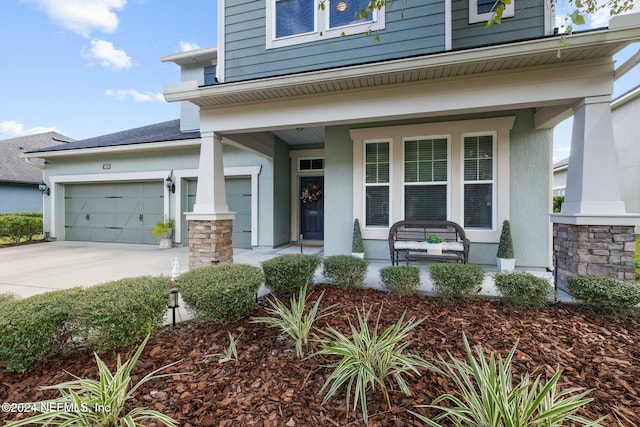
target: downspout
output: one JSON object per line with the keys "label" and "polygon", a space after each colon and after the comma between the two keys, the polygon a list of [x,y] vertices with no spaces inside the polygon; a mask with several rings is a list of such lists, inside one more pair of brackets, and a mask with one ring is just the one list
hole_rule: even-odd
{"label": "downspout", "polygon": [[635,54],[625,61],[625,62],[615,69],[614,74],[614,80],[617,80],[630,71],[637,65],[640,63],[640,48]]}
{"label": "downspout", "polygon": [[44,164],[40,164],[33,161],[35,159],[31,157],[25,157],[23,156],[25,161],[29,164],[41,170],[43,170],[45,169],[45,165]]}

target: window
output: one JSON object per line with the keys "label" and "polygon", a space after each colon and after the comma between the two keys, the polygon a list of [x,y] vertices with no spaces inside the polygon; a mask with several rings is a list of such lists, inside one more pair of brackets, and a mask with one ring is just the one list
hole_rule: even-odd
{"label": "window", "polygon": [[[499,0],[469,0],[469,23],[473,23],[486,22],[491,19],[492,16],[495,9],[499,4]],[[511,0],[510,4],[506,4],[503,13],[503,18],[513,17],[515,13],[515,9],[514,4],[516,0]]]}
{"label": "window", "polygon": [[369,5],[369,0],[267,0],[267,15],[266,29],[267,33],[266,42],[267,49],[281,47],[347,35],[360,34],[384,29],[384,10],[377,10],[365,16],[361,16],[360,12]]}
{"label": "window", "polygon": [[477,136],[464,136],[464,157],[464,228],[493,229],[494,205],[493,195],[494,191],[494,137],[490,135],[481,135]]}
{"label": "window", "polygon": [[280,38],[295,35],[313,32],[315,31],[315,27],[316,5],[314,0],[276,0],[276,19],[275,34],[276,38]]}
{"label": "window", "polygon": [[298,171],[324,170],[324,158],[300,158],[299,162]]}
{"label": "window", "polygon": [[365,226],[380,226],[385,227],[389,226],[389,195],[390,173],[390,142],[365,142]]}
{"label": "window", "polygon": [[406,140],[404,144],[404,220],[446,220],[448,203],[447,199],[448,171],[448,142],[447,138]]}
{"label": "window", "polygon": [[213,85],[217,83],[216,80],[216,65],[212,65],[210,66],[206,66],[204,69],[204,85]]}

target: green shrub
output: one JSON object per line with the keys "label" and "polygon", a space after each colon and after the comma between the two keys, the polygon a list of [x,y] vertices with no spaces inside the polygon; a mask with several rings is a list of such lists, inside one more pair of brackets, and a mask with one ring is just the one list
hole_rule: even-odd
{"label": "green shrub", "polygon": [[43,221],[41,212],[37,214],[35,213],[13,213],[0,215],[0,238],[7,239],[11,242],[19,242],[23,240],[31,241],[36,236],[42,234],[43,230]]}
{"label": "green shrub", "polygon": [[37,363],[44,360],[52,353],[62,350],[70,338],[70,325],[73,320],[77,302],[82,291],[79,287],[74,289],[55,291],[39,294],[3,305],[3,312],[0,318],[0,368],[12,372],[24,372]]}
{"label": "green shrub", "polygon": [[263,275],[259,268],[245,264],[221,264],[194,269],[179,276],[177,280],[183,299],[198,320],[206,322],[225,323],[236,320],[246,315],[255,307],[258,290],[263,281]]}
{"label": "green shrub", "polygon": [[495,284],[497,289],[504,297],[509,304],[519,308],[542,308],[546,303],[551,287],[550,283],[545,279],[533,275],[525,272],[511,272],[509,273],[499,273],[495,275]]}
{"label": "green shrub", "polygon": [[359,220],[356,218],[354,221],[352,239],[352,253],[365,253],[364,247]]}
{"label": "green shrub", "polygon": [[631,312],[640,302],[640,285],[633,283],[623,282],[611,277],[584,276],[573,275],[568,277],[568,291],[582,304],[596,312],[603,314],[623,314]]}
{"label": "green shrub", "polygon": [[15,294],[11,293],[0,293],[0,312],[4,312],[3,308],[5,304],[8,305],[13,303],[18,300],[18,298]]}
{"label": "green shrub", "polygon": [[414,266],[388,266],[379,270],[383,288],[394,294],[401,296],[409,296],[414,294],[420,284],[420,271],[418,267]]}
{"label": "green shrub", "polygon": [[305,254],[285,254],[265,261],[261,264],[264,274],[265,286],[275,293],[282,296],[288,296],[298,294],[300,289],[308,287],[313,283],[313,279],[315,272],[322,261],[317,255]]}
{"label": "green shrub", "polygon": [[349,255],[335,255],[326,258],[324,261],[324,267],[323,274],[339,286],[346,289],[363,288],[364,282],[367,272],[368,263],[363,259]]}
{"label": "green shrub", "polygon": [[87,342],[97,351],[101,351],[123,347],[140,341],[154,328],[161,325],[166,314],[171,285],[170,278],[162,276],[140,276],[113,281],[95,285],[84,290],[77,303],[75,333]]}
{"label": "green shrub", "polygon": [[559,213],[561,212],[561,208],[565,198],[565,196],[561,195],[554,195],[553,198],[553,212],[555,213]]}
{"label": "green shrub", "polygon": [[441,263],[430,266],[430,276],[433,282],[435,290],[446,298],[455,299],[461,299],[471,297],[479,292],[484,278],[484,272],[480,266],[469,264],[447,263]]}
{"label": "green shrub", "polygon": [[501,234],[498,248],[497,253],[497,258],[510,259],[514,259],[515,257],[512,238],[509,220],[503,221]]}

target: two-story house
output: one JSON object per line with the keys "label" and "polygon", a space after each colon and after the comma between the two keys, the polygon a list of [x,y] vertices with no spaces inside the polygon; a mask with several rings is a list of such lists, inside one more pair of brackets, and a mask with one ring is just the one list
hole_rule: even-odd
{"label": "two-story house", "polygon": [[[154,145],[159,163],[137,162],[145,144],[127,146],[121,176],[111,171],[79,172],[74,179],[100,179],[101,174],[111,174],[110,178],[154,180],[162,192],[165,175],[177,185],[164,187],[164,212],[182,223],[181,242],[190,244],[191,266],[230,261],[232,240],[242,231],[251,236],[251,246],[277,246],[300,238],[324,240],[325,255],[350,253],[353,219],[360,219],[367,258],[388,259],[387,235],[391,224],[402,219],[449,219],[462,225],[471,241],[470,262],[493,265],[502,221],[510,219],[518,267],[550,267],[555,229],[562,278],[565,274],[594,272],[632,279],[633,245],[618,243],[630,237],[638,217],[627,212],[621,200],[613,153],[613,131],[609,107],[613,84],[613,55],[640,38],[640,15],[613,17],[609,27],[573,35],[559,54],[559,36],[554,34],[554,12],[549,0],[512,0],[500,25],[484,28],[494,2],[482,0],[393,1],[387,8],[364,17],[356,13],[369,3],[364,0],[219,0],[218,47],[163,57],[181,66],[182,81],[164,86],[166,100],[182,103],[182,132],[199,131],[189,144]],[[561,214],[551,216],[552,128],[569,115],[575,115],[567,200]],[[238,230],[233,196],[228,193],[229,174],[246,179],[250,228]],[[57,191],[55,217],[65,216],[65,172],[48,168]],[[583,235],[597,233],[612,256],[593,255]],[[58,234],[64,233],[64,222],[50,222]],[[154,173],[135,171],[139,167],[153,169]]]}

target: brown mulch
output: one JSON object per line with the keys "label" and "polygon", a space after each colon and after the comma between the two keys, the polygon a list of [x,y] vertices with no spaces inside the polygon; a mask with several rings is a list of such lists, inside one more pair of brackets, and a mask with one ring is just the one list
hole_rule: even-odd
{"label": "brown mulch", "polygon": [[[373,308],[373,318],[382,309],[381,328],[393,324],[406,309],[407,317],[427,318],[412,334],[414,342],[409,348],[410,352],[428,358],[448,351],[459,357],[463,355],[462,334],[466,334],[471,345],[482,345],[486,351],[495,351],[504,357],[519,339],[513,368],[516,373],[535,371],[550,377],[558,367],[562,368],[561,388],[578,387],[593,389],[590,395],[594,400],[579,414],[592,419],[607,415],[604,426],[635,426],[640,424],[640,321],[636,319],[619,319],[590,314],[572,306],[558,305],[535,311],[513,309],[497,300],[483,299],[452,303],[433,297],[397,297],[371,289],[350,292],[326,285],[316,286],[309,299],[312,303],[324,289],[323,305],[340,304],[335,314],[323,320],[335,328],[346,330],[348,316],[354,319],[357,308]],[[181,360],[170,372],[188,372],[150,381],[137,392],[135,406],[146,406],[160,411],[176,419],[181,426],[320,426],[363,425],[360,412],[347,414],[343,390],[323,405],[320,391],[331,370],[325,366],[334,361],[318,356],[301,361],[296,358],[291,341],[284,339],[278,331],[245,319],[229,325],[200,325],[190,322],[159,329],[150,340],[134,372],[134,382],[154,369]],[[80,349],[71,354],[53,359],[25,374],[0,374],[0,402],[25,402],[55,397],[56,393],[40,391],[38,386],[55,384],[72,379],[66,371],[81,377],[95,377],[96,370],[92,352]],[[408,397],[397,391],[392,392],[392,410],[388,409],[380,391],[369,394],[369,426],[413,426],[420,425],[407,410],[426,404],[442,393],[452,391],[451,385],[433,373],[424,370],[421,376],[408,380],[414,396]],[[238,338],[239,361],[219,364],[218,358],[206,356],[222,352],[228,344],[228,331]],[[265,316],[266,301],[262,298],[252,316]],[[113,367],[114,354],[106,354],[102,356]],[[417,408],[422,413],[433,417],[437,412]],[[15,417],[4,412],[1,417]]]}
{"label": "brown mulch", "polygon": [[23,246],[41,243],[45,243],[50,241],[48,240],[40,239],[42,240],[33,240],[20,242],[6,243],[0,243],[0,249],[3,248],[8,247]]}

